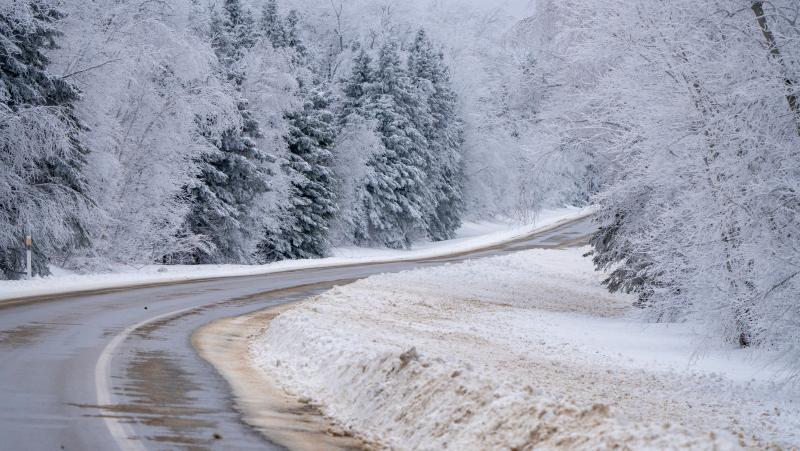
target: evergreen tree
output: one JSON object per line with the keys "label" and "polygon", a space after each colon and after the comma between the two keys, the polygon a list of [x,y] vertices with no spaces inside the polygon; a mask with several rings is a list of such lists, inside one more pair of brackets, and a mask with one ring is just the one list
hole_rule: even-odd
{"label": "evergreen tree", "polygon": [[299,58],[305,58],[307,51],[299,35],[298,25],[300,21],[299,15],[296,10],[291,10],[288,14],[285,21],[285,26],[286,46],[295,50]]}
{"label": "evergreen tree", "polygon": [[334,195],[331,148],[334,143],[336,135],[334,116],[330,111],[330,100],[324,91],[317,89],[306,89],[310,72],[306,72],[305,49],[299,37],[299,16],[296,11],[290,11],[285,20],[281,20],[275,0],[269,0],[264,7],[261,20],[261,35],[276,49],[287,49],[298,68],[299,97],[304,101],[300,109],[283,115],[290,128],[285,138],[288,156],[281,168],[289,181],[288,202],[264,229],[264,236],[256,251],[256,257],[261,263],[288,259],[323,257],[327,253],[329,224],[336,210]]}
{"label": "evergreen tree", "polygon": [[241,60],[245,53],[255,45],[257,39],[256,34],[255,21],[250,11],[243,8],[239,0],[224,0],[222,15],[214,11],[211,22],[212,44],[227,76],[238,87],[242,83],[244,75],[235,67],[237,62]]}
{"label": "evergreen tree", "polygon": [[67,81],[47,71],[48,60],[42,50],[55,47],[58,33],[52,24],[62,16],[57,9],[38,2],[21,2],[15,12],[28,15],[23,18],[0,14],[0,274],[0,278],[18,278],[24,268],[23,237],[29,233],[34,236],[33,273],[41,275],[50,274],[47,265],[50,256],[89,243],[84,217],[89,203],[83,170],[88,152],[78,138],[83,127],[73,112],[73,104],[79,97],[78,90]]}
{"label": "evergreen tree", "polygon": [[430,194],[425,173],[427,140],[418,127],[428,115],[425,107],[418,97],[411,80],[401,62],[397,44],[389,41],[381,50],[374,85],[369,87],[365,103],[367,110],[377,123],[377,132],[381,136],[383,147],[369,163],[373,170],[366,180],[364,200],[365,221],[355,237],[360,241],[380,244],[394,248],[409,247],[413,240],[425,234],[425,213],[430,210]]}
{"label": "evergreen tree", "polygon": [[[195,234],[206,235],[214,247],[208,252],[200,250],[187,258],[194,263],[247,263],[251,261],[253,250],[250,243],[256,243],[256,231],[260,222],[258,209],[255,203],[259,195],[268,190],[267,178],[271,175],[265,165],[272,159],[257,147],[255,140],[260,137],[259,125],[249,110],[246,99],[242,98],[238,100],[238,109],[241,116],[240,126],[224,130],[220,133],[214,118],[198,118],[198,126],[202,135],[211,142],[218,151],[204,157],[198,162],[200,170],[197,183],[187,188],[193,207],[187,219],[187,227]],[[213,41],[215,50],[226,74],[236,89],[240,90],[244,75],[236,68],[236,64],[255,42],[254,23],[251,13],[243,8],[238,0],[225,0],[222,17],[216,16],[212,19]]]}
{"label": "evergreen tree", "polygon": [[376,150],[369,163],[370,168],[362,190],[363,216],[355,232],[357,241],[394,247],[407,247],[415,239],[427,236],[435,240],[450,239],[459,226],[462,206],[461,183],[462,174],[461,163],[462,124],[456,112],[456,98],[450,86],[449,74],[441,53],[436,51],[424,33],[420,31],[409,53],[408,66],[404,67],[396,44],[390,42],[382,47],[376,68],[368,53],[363,49],[354,56],[352,73],[343,83],[344,98],[340,120],[343,125],[368,119],[375,122],[377,134],[381,137],[382,147]]}
{"label": "evergreen tree", "polygon": [[286,116],[291,125],[286,139],[290,155],[289,159],[284,168],[291,181],[289,204],[279,225],[267,230],[265,240],[259,245],[258,256],[260,261],[265,262],[287,259],[312,258],[325,256],[328,250],[328,234],[329,224],[336,211],[331,165],[332,155],[330,151],[335,139],[334,117],[330,110],[330,100],[325,92],[315,91],[308,93],[302,109]]}
{"label": "evergreen tree", "polygon": [[426,219],[428,235],[432,240],[444,240],[453,238],[456,230],[460,227],[463,204],[462,191],[462,183],[463,177],[461,147],[463,140],[463,132],[462,123],[456,111],[456,96],[450,85],[449,73],[441,52],[436,50],[424,31],[419,30],[409,55],[409,72],[422,98],[426,99],[430,120],[417,124],[423,131],[428,143],[428,156],[427,173],[433,195],[432,209]]}
{"label": "evergreen tree", "polygon": [[261,32],[262,36],[270,42],[274,48],[281,48],[286,47],[287,38],[284,24],[280,17],[277,4],[277,0],[269,0],[264,4],[260,24]]}
{"label": "evergreen tree", "polygon": [[613,217],[613,222],[607,225],[602,225],[592,237],[590,242],[592,249],[588,255],[592,256],[593,262],[597,268],[606,271],[609,275],[601,282],[612,292],[635,293],[638,297],[635,305],[642,308],[650,306],[654,288],[660,284],[655,280],[651,280],[647,273],[652,264],[642,252],[636,252],[631,243],[624,239],[625,219],[626,213],[620,209]]}
{"label": "evergreen tree", "polygon": [[233,52],[230,56],[235,55],[240,58],[243,51],[250,48],[254,45],[256,40],[255,31],[255,23],[251,10],[243,8],[239,0],[225,0],[224,5],[225,14],[224,23],[225,33],[233,43]]}
{"label": "evergreen tree", "polygon": [[372,100],[371,96],[373,95],[375,87],[375,79],[376,75],[372,67],[373,63],[372,59],[368,53],[362,48],[354,57],[352,73],[349,78],[343,81],[343,90],[345,97],[342,108],[341,119],[342,123],[347,122],[351,115],[357,115],[364,118],[369,116],[367,109]]}
{"label": "evergreen tree", "polygon": [[295,63],[305,65],[305,60],[307,51],[300,37],[298,28],[300,21],[299,13],[295,10],[291,10],[287,15],[285,19],[282,19],[278,10],[277,0],[268,0],[263,7],[260,25],[260,34],[276,49],[290,49],[294,51],[293,59]]}

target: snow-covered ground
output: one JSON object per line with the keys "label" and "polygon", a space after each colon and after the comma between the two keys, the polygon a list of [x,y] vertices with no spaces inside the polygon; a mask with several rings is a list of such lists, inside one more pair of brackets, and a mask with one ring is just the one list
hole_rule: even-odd
{"label": "snow-covered ground", "polygon": [[628,296],[609,294],[600,284],[602,275],[595,272],[583,249],[537,250],[441,267],[377,276],[331,290],[280,315],[251,344],[251,356],[257,365],[277,377],[288,391],[318,406],[349,432],[393,449],[613,449],[676,449],[764,449],[774,445],[792,449],[800,445],[800,394],[796,386],[778,383],[775,372],[743,350],[706,345],[700,348],[702,328],[691,324],[647,324],[638,319]]}
{"label": "snow-covered ground", "polygon": [[577,218],[589,213],[589,209],[568,207],[561,209],[542,211],[534,223],[524,225],[504,222],[465,223],[455,239],[442,242],[418,244],[410,250],[373,249],[352,247],[334,249],[332,257],[313,260],[293,260],[264,265],[176,265],[172,266],[150,265],[139,267],[119,267],[110,272],[99,274],[76,274],[57,268],[52,268],[53,275],[45,278],[37,277],[31,280],[11,281],[0,281],[0,300],[29,296],[37,296],[89,290],[194,280],[217,277],[256,275],[291,270],[336,266],[350,264],[421,259],[469,251],[511,240],[551,226],[560,222]]}

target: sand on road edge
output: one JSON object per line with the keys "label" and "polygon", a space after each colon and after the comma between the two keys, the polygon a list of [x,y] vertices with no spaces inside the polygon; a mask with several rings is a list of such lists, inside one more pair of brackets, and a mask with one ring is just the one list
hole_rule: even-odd
{"label": "sand on road edge", "polygon": [[192,336],[192,344],[202,358],[214,366],[231,387],[235,404],[242,416],[243,421],[265,436],[269,441],[292,450],[311,451],[324,450],[360,450],[374,448],[366,443],[347,434],[330,419],[325,417],[317,407],[303,402],[283,389],[272,375],[263,369],[255,366],[250,356],[250,339],[261,334],[268,327],[271,320],[283,312],[297,305],[297,303],[289,303],[242,316],[218,320],[200,328]]}

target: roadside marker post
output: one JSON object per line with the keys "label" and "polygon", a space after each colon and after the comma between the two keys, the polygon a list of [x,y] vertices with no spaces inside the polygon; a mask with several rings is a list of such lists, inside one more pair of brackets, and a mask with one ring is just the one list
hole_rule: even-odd
{"label": "roadside marker post", "polygon": [[26,269],[27,279],[31,280],[32,276],[32,237],[28,234],[25,239],[26,253]]}

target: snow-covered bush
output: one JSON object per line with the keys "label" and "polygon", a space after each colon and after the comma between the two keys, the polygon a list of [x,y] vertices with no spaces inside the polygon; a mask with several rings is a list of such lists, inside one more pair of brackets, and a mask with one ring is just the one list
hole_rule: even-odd
{"label": "snow-covered bush", "polygon": [[49,70],[49,60],[45,52],[61,44],[62,38],[54,24],[64,12],[43,1],[26,2],[3,0],[0,4],[0,279],[18,278],[25,267],[24,240],[27,234],[34,237],[33,273],[41,275],[49,275],[48,258],[69,252],[78,247],[89,245],[88,224],[97,211],[93,207],[86,178],[86,156],[88,151],[79,137],[85,128],[76,114],[73,104],[79,99],[79,92],[71,82]]}

